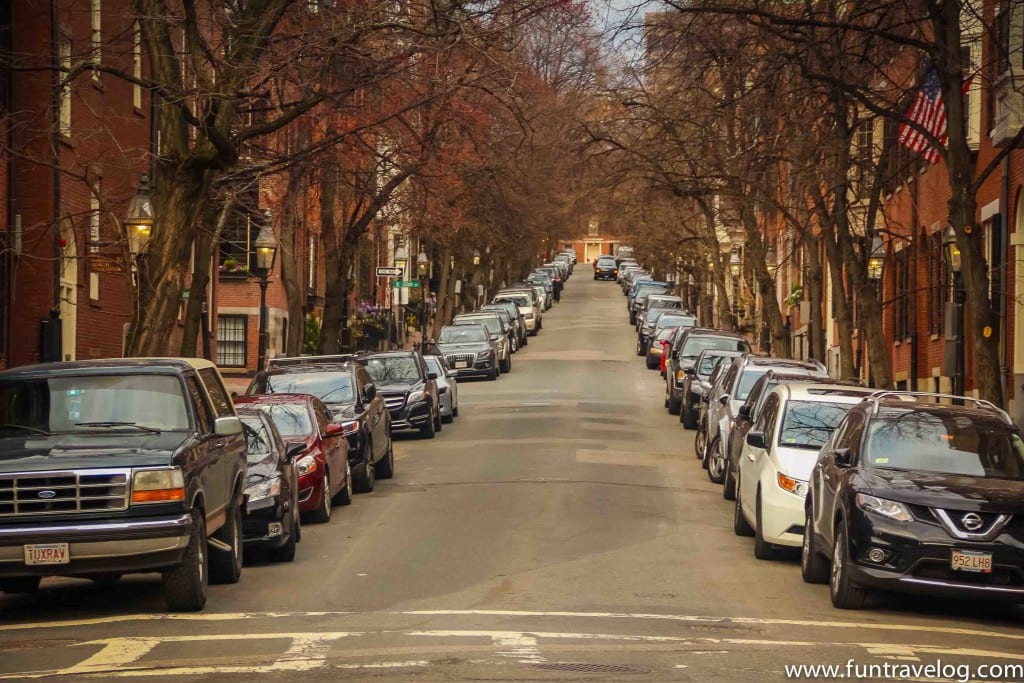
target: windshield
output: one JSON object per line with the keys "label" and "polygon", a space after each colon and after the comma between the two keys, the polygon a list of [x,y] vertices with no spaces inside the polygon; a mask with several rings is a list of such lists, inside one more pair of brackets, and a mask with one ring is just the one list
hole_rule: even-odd
{"label": "windshield", "polygon": [[127,431],[143,428],[164,431],[188,431],[190,425],[182,380],[176,375],[142,374],[118,374],[51,377],[0,382],[0,423],[9,428],[0,431],[0,437],[7,437],[18,427],[54,433],[93,432],[99,430],[123,429]]}
{"label": "windshield", "polygon": [[708,377],[713,371],[716,366],[719,365],[726,356],[718,355],[711,355],[705,354],[702,358],[699,365],[696,369],[696,374],[702,377]]}
{"label": "windshield", "polygon": [[697,336],[691,336],[685,341],[682,351],[680,355],[684,357],[691,357],[695,358],[699,355],[701,351],[713,349],[745,352],[750,350],[746,340],[729,337]]}
{"label": "windshield", "polygon": [[310,436],[314,431],[308,408],[305,404],[268,403],[255,405],[261,410],[270,415],[282,437],[303,436]]}
{"label": "windshield", "polygon": [[748,368],[741,376],[734,398],[740,400],[744,400],[748,397],[750,392],[757,380],[767,372],[767,368]]}
{"label": "windshield", "polygon": [[676,329],[675,327],[670,327],[666,328],[659,329],[656,339],[659,341],[663,341],[667,340],[675,333]]}
{"label": "windshield", "polygon": [[466,324],[477,324],[482,325],[487,328],[488,332],[492,335],[500,335],[503,331],[500,320],[496,317],[475,317],[471,318],[458,318],[453,321],[456,326]]}
{"label": "windshield", "polygon": [[872,422],[865,451],[868,464],[881,468],[901,470],[912,470],[973,477],[1015,480],[1024,480],[1024,443],[1018,433],[1008,426],[997,423],[976,423],[964,415],[938,414],[923,410],[913,410],[888,419],[877,419]]}
{"label": "windshield", "polygon": [[495,297],[494,301],[497,302],[508,301],[513,303],[519,307],[532,307],[532,301],[530,297],[524,294],[522,295],[502,295]]}
{"label": "windshield", "polygon": [[688,316],[684,316],[664,314],[658,319],[657,324],[660,327],[694,327],[696,322],[695,318]]}
{"label": "windshield", "polygon": [[272,452],[272,439],[270,434],[262,420],[255,416],[241,416],[247,441],[248,463],[260,463],[266,456]]}
{"label": "windshield", "polygon": [[326,371],[288,373],[267,375],[262,382],[257,382],[249,394],[267,393],[306,394],[315,396],[326,403],[351,403],[355,398],[351,375],[348,371]]}
{"label": "windshield", "polygon": [[603,257],[598,260],[597,265],[601,267],[615,267],[615,259],[608,257]]}
{"label": "windshield", "polygon": [[852,404],[840,404],[804,401],[790,401],[787,405],[779,438],[778,444],[786,447],[814,449],[816,452],[826,442],[848,411]]}
{"label": "windshield", "polygon": [[367,359],[366,364],[367,370],[374,381],[381,384],[400,382],[412,383],[421,380],[419,367],[414,358],[410,356],[396,356],[386,357],[372,357]]}
{"label": "windshield", "polygon": [[486,330],[479,326],[466,324],[468,325],[448,326],[442,328],[439,340],[442,343],[475,343],[487,341],[488,337]]}

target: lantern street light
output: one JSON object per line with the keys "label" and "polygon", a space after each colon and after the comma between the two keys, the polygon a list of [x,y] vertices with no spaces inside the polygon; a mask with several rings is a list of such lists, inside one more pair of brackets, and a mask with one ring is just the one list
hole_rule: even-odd
{"label": "lantern street light", "polygon": [[876,282],[880,281],[883,274],[885,262],[885,256],[884,245],[882,239],[876,235],[872,241],[871,251],[868,258],[867,265],[867,276],[869,280]]}
{"label": "lantern street light", "polygon": [[953,302],[947,305],[947,316],[952,315],[954,326],[952,338],[947,336],[945,342],[954,344],[954,352],[953,393],[957,395],[963,395],[964,391],[965,348],[964,339],[965,315],[964,304],[966,296],[962,275],[962,255],[957,242],[957,237],[952,225],[948,225],[943,234],[942,242],[947,265],[953,276]]}
{"label": "lantern street light", "polygon": [[396,247],[394,254],[394,265],[404,271],[408,262],[408,253],[406,249],[402,244]]}
{"label": "lantern street light", "polygon": [[741,273],[742,264],[740,258],[739,253],[734,251],[731,256],[729,264],[730,272],[734,278],[738,278]]}
{"label": "lantern street light", "polygon": [[266,293],[269,281],[268,277],[275,264],[278,245],[272,226],[272,212],[267,208],[264,213],[265,219],[254,244],[256,252],[256,273],[260,289],[259,329],[257,370],[261,371],[265,368],[267,355],[268,339],[267,327],[269,314],[266,301]]}
{"label": "lantern street light", "polygon": [[774,245],[770,245],[765,254],[765,263],[770,277],[773,279],[777,276],[779,266],[777,253],[775,249]]}
{"label": "lantern street light", "polygon": [[151,189],[149,175],[143,174],[140,179],[139,188],[128,204],[125,220],[129,251],[133,260],[146,251],[151,236],[154,219],[154,211],[150,193]]}
{"label": "lantern street light", "polygon": [[426,253],[421,249],[416,258],[420,282],[421,308],[422,313],[421,320],[422,335],[421,344],[421,348],[425,348],[425,344],[427,340],[429,309],[429,260]]}
{"label": "lantern street light", "polygon": [[472,262],[474,266],[479,266],[481,262],[481,255],[479,250],[474,250]]}

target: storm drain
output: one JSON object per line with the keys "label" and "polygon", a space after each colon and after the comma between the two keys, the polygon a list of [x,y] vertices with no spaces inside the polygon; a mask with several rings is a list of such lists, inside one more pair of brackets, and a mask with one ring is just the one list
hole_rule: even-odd
{"label": "storm drain", "polygon": [[589,663],[556,662],[554,663],[545,663],[533,664],[531,668],[550,671],[563,671],[587,673],[645,673],[646,670],[624,665]]}

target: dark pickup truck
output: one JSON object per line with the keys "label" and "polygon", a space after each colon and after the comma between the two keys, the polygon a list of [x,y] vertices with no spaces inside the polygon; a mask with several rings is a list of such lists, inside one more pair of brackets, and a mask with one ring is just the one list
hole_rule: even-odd
{"label": "dark pickup truck", "polygon": [[195,611],[205,607],[208,581],[235,583],[241,575],[246,448],[242,427],[216,366],[200,359],[112,359],[26,366],[0,372],[0,590],[11,593],[35,592],[43,576],[78,576],[106,582],[132,572],[161,572],[164,596],[172,611]]}

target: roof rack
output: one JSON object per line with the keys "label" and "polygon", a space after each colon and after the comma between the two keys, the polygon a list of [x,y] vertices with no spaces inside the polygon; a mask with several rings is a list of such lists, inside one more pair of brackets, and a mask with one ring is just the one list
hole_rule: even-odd
{"label": "roof rack", "polygon": [[871,394],[865,399],[874,402],[873,412],[877,414],[879,402],[886,398],[897,398],[903,400],[914,400],[926,398],[935,399],[937,403],[940,399],[974,404],[976,407],[997,412],[1008,422],[1013,424],[1008,413],[988,400],[952,394],[929,392],[882,390]]}
{"label": "roof rack", "polygon": [[339,364],[356,360],[366,354],[360,353],[349,353],[345,354],[313,355],[306,355],[290,357],[280,357],[267,360],[267,368],[286,367],[305,365]]}

